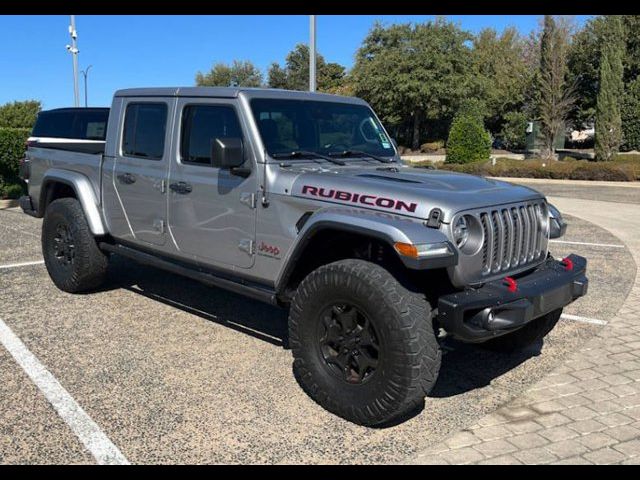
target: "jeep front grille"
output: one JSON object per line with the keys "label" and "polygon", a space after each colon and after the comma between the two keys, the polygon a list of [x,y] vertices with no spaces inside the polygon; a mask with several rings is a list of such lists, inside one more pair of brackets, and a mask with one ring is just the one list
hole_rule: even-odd
{"label": "jeep front grille", "polygon": [[484,235],[484,241],[482,247],[482,276],[488,276],[526,265],[538,260],[546,254],[546,221],[547,210],[544,201],[501,207],[490,210],[480,212],[479,217]]}

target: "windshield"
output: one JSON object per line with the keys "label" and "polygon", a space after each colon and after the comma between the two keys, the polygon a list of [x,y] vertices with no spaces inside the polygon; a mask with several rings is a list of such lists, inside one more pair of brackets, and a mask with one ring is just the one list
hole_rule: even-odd
{"label": "windshield", "polygon": [[390,140],[369,107],[362,105],[317,101],[270,99],[253,99],[250,104],[265,147],[270,155],[285,154],[297,151],[313,152],[325,155],[351,151],[387,157],[395,156],[395,151]]}

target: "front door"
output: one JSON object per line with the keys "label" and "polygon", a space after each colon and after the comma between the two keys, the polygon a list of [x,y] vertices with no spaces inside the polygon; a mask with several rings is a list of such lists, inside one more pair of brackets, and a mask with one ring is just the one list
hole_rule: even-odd
{"label": "front door", "polygon": [[142,244],[164,245],[166,241],[166,220],[167,216],[166,183],[171,147],[171,113],[175,104],[175,99],[128,98],[123,106],[125,110],[120,147],[116,155],[113,179],[114,185],[130,226],[134,242]]}
{"label": "front door", "polygon": [[252,167],[252,153],[247,137],[247,129],[242,123],[233,100],[183,98],[178,100],[175,123],[179,123],[180,137],[174,148],[174,156],[169,175],[169,228],[178,248],[182,253],[192,255],[200,262],[213,266],[229,266],[248,268],[253,265],[256,215],[255,200],[257,185],[255,169],[248,177],[234,175],[230,170],[214,167],[211,161],[211,152],[214,139],[237,138],[242,139],[245,157],[245,166]]}

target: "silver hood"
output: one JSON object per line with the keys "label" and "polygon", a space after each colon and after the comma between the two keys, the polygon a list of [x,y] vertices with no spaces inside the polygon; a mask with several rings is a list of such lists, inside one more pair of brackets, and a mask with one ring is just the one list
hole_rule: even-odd
{"label": "silver hood", "polygon": [[332,168],[323,166],[311,166],[307,164],[282,168],[289,173],[291,195],[335,203],[361,207],[426,219],[433,208],[442,209],[442,221],[449,223],[455,213],[466,210],[544,198],[542,194],[529,188],[491,179],[441,170],[434,170],[402,166],[388,166],[362,165]]}

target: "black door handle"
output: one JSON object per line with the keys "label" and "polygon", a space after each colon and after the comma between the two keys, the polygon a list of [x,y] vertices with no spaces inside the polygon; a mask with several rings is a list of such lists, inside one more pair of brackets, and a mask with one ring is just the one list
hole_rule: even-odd
{"label": "black door handle", "polygon": [[137,178],[133,175],[129,173],[122,173],[124,174],[117,175],[117,177],[120,183],[129,185],[135,183]]}
{"label": "black door handle", "polygon": [[192,185],[189,184],[181,181],[182,182],[172,183],[169,186],[171,190],[179,194],[187,194],[191,192],[192,190]]}

